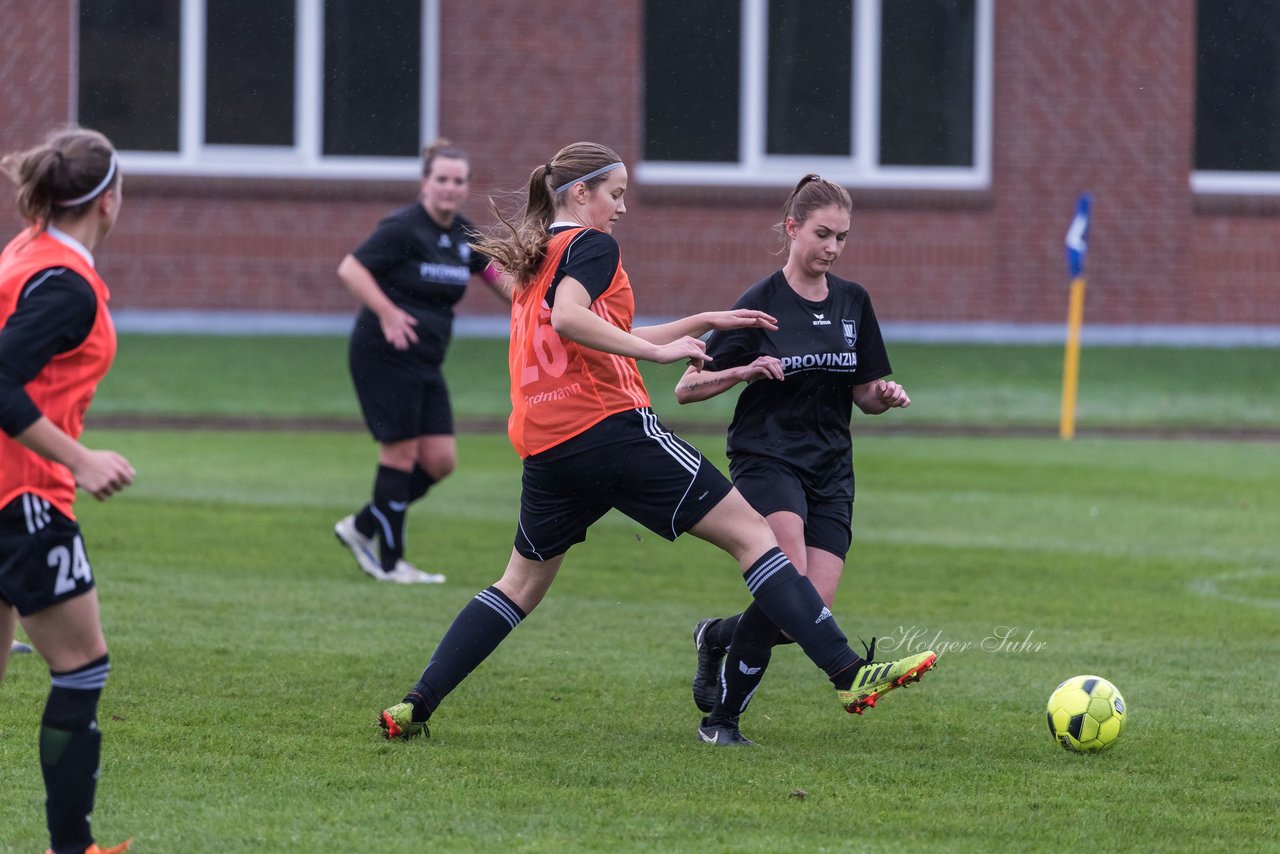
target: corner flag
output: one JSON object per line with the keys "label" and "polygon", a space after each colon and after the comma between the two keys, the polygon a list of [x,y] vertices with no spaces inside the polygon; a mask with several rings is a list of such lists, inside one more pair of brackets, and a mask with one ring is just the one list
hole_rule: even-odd
{"label": "corner flag", "polygon": [[1091,199],[1090,194],[1084,193],[1078,199],[1075,215],[1071,223],[1065,238],[1066,259],[1070,276],[1074,279],[1083,276],[1086,257]]}
{"label": "corner flag", "polygon": [[1064,366],[1063,394],[1060,421],[1060,439],[1071,440],[1075,433],[1075,417],[1078,376],[1080,333],[1082,324],[1085,286],[1084,270],[1087,247],[1091,201],[1090,194],[1084,193],[1079,197],[1074,217],[1067,232],[1064,242],[1069,274],[1072,278]]}

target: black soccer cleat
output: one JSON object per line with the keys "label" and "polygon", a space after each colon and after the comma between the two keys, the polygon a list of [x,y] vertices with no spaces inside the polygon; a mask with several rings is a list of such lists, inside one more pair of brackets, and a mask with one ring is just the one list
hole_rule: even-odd
{"label": "black soccer cleat", "polygon": [[714,648],[706,636],[708,630],[721,620],[717,618],[707,618],[698,623],[694,631],[694,641],[697,654],[697,664],[692,684],[692,693],[696,707],[705,714],[711,712],[720,697],[720,670],[727,650]]}
{"label": "black soccer cleat", "polygon": [[710,725],[707,717],[703,717],[698,729],[698,737],[702,742],[721,747],[754,747],[756,743],[742,735],[735,719],[731,722],[727,722],[722,724]]}

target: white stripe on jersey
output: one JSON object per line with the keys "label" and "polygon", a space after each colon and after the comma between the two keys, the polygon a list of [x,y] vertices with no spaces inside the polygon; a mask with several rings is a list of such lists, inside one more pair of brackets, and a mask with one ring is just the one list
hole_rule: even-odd
{"label": "white stripe on jersey", "polygon": [[66,268],[52,268],[45,271],[44,275],[27,286],[22,295],[23,298],[29,297],[31,293],[48,279],[53,276],[59,275],[66,272]]}
{"label": "white stripe on jersey", "polygon": [[634,371],[634,361],[616,354],[609,354],[620,382],[621,390],[628,394],[633,404],[638,408],[647,406],[647,394],[644,388],[642,381],[638,379]]}
{"label": "white stripe on jersey", "polygon": [[575,245],[581,238],[589,233],[592,229],[585,227],[580,227],[581,229],[570,241],[563,254],[560,264],[562,266],[568,263],[572,251]]}

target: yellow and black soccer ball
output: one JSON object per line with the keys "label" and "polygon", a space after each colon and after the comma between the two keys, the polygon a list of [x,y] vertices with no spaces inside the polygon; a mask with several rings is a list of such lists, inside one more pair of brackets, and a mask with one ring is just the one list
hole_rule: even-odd
{"label": "yellow and black soccer ball", "polygon": [[1081,675],[1065,680],[1052,692],[1047,705],[1048,728],[1053,739],[1067,751],[1080,753],[1107,750],[1118,740],[1123,730],[1126,714],[1125,700],[1114,684],[1103,678],[1092,675]]}

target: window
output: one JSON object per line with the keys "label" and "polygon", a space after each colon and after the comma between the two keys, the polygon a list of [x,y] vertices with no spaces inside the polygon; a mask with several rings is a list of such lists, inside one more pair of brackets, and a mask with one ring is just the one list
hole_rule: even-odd
{"label": "window", "polygon": [[814,171],[853,186],[971,189],[989,186],[993,0],[805,0],[740,0],[735,4],[697,0],[648,0],[645,5],[645,133],[643,161],[637,168],[638,178],[656,184],[787,185],[803,171]]}
{"label": "window", "polygon": [[[166,0],[81,0],[79,17],[81,122],[130,147],[155,151],[176,151],[178,147],[179,106],[179,15],[176,5]],[[120,62],[122,55],[130,58],[130,62]]]}
{"label": "window", "polygon": [[[687,0],[681,3],[648,3],[645,24],[646,59],[649,72],[645,94],[645,109],[649,131],[646,141],[646,154],[658,160],[685,161],[730,161],[738,159],[738,100],[724,95],[737,89],[740,60],[740,29],[738,20],[719,21],[724,0]],[[717,26],[703,25],[716,20]]]}
{"label": "window", "polygon": [[439,0],[259,0],[79,0],[78,120],[101,130],[114,141],[128,170],[138,173],[266,176],[407,178],[417,176],[419,145],[435,136],[436,66]]}
{"label": "window", "polygon": [[[421,52],[418,39],[403,38],[404,29],[386,26],[386,21],[414,22],[421,13],[421,0],[380,0],[381,16],[370,16],[366,10],[368,0],[325,0],[325,43],[324,154],[329,155],[373,155],[392,156],[419,149],[423,140],[435,136],[421,134],[418,121],[421,68]],[[369,57],[378,57],[378,62],[368,62]]]}
{"label": "window", "polygon": [[1248,0],[1200,0],[1198,7],[1195,156],[1192,184],[1197,191],[1240,193],[1280,193],[1280,6]]}
{"label": "window", "polygon": [[296,18],[293,0],[215,0],[206,7],[205,143],[211,145],[294,146],[294,70]]}

